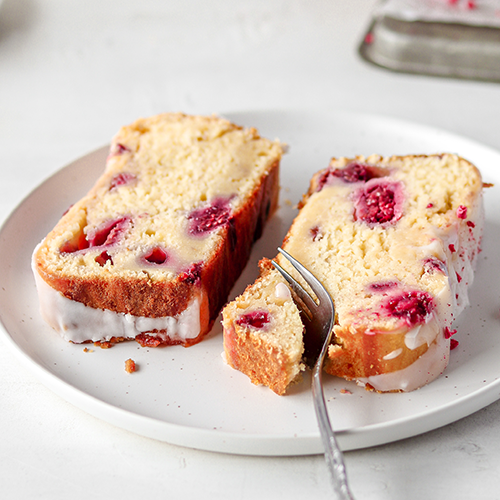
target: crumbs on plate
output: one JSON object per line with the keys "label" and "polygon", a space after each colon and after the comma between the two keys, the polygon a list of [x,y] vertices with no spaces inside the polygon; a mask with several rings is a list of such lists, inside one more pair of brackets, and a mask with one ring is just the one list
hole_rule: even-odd
{"label": "crumbs on plate", "polygon": [[125,362],[125,371],[128,373],[132,373],[136,371],[137,370],[136,366],[135,361],[129,358]]}

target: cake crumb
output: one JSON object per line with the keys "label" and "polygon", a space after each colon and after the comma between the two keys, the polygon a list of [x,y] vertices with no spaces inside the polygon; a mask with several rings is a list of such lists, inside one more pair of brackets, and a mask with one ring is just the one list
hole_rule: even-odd
{"label": "cake crumb", "polygon": [[340,390],[340,393],[343,394],[347,394],[349,395],[353,393],[349,390],[344,388]]}
{"label": "cake crumb", "polygon": [[94,350],[92,349],[88,349],[86,346],[83,350],[83,352],[94,352]]}
{"label": "cake crumb", "polygon": [[129,358],[125,362],[125,371],[128,373],[132,373],[136,371],[137,370],[136,366],[135,361]]}
{"label": "cake crumb", "polygon": [[97,341],[98,342],[94,342],[94,344],[96,347],[100,347],[102,349],[108,349],[112,347],[112,342],[106,341],[105,342]]}

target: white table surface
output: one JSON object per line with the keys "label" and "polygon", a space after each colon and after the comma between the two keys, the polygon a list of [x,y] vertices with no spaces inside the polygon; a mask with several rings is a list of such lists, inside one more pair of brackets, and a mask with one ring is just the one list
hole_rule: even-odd
{"label": "white table surface", "polygon": [[[17,204],[46,177],[73,160],[109,142],[119,127],[137,118],[166,111],[183,111],[196,114],[259,109],[346,109],[378,113],[448,129],[500,150],[500,84],[455,80],[399,74],[370,66],[358,57],[357,48],[369,23],[375,0],[256,0],[245,2],[189,0],[181,1],[5,0],[0,7],[0,221],[4,221]],[[6,499],[38,499],[181,498],[226,499],[333,498],[323,456],[277,458],[234,456],[187,449],[140,437],[85,414],[48,390],[14,358],[5,344],[0,340],[0,497]],[[346,453],[345,459],[352,488],[356,499],[500,499],[500,406],[497,402],[469,417],[433,432],[397,443]]]}

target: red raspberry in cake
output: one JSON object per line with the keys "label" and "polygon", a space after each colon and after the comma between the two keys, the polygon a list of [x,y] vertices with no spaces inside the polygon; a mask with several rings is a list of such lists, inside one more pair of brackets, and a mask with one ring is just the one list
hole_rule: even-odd
{"label": "red raspberry in cake", "polygon": [[447,270],[446,265],[442,261],[435,257],[432,256],[425,259],[423,267],[424,267],[424,272],[431,274],[435,272],[440,272],[444,274],[447,274]]}
{"label": "red raspberry in cake", "polygon": [[113,145],[111,150],[109,156],[117,156],[131,151],[129,148],[121,143],[117,143]]}
{"label": "red raspberry in cake", "polygon": [[332,174],[334,177],[341,178],[345,182],[349,183],[360,182],[366,182],[372,178],[376,176],[373,170],[369,166],[358,163],[351,163],[344,168],[338,169],[333,170]]}
{"label": "red raspberry in cake", "polygon": [[136,179],[135,175],[129,172],[123,172],[114,176],[111,181],[109,189],[110,191],[120,186],[129,185],[133,183]]}
{"label": "red raspberry in cake", "polygon": [[316,241],[322,239],[324,235],[323,234],[320,227],[319,226],[315,226],[309,230],[313,241]]}
{"label": "red raspberry in cake", "polygon": [[467,207],[463,205],[460,205],[457,209],[456,213],[458,218],[461,219],[466,219],[467,217]]}
{"label": "red raspberry in cake", "polygon": [[63,244],[60,248],[60,253],[72,253],[98,247],[108,247],[117,244],[122,238],[124,234],[130,227],[132,222],[130,217],[123,217],[105,222],[96,227],[89,230],[86,235],[83,231],[76,235],[73,239]]}
{"label": "red raspberry in cake", "polygon": [[113,262],[112,257],[105,251],[104,251],[95,258],[95,260],[100,266],[104,266],[108,261],[112,266]]}
{"label": "red raspberry in cake", "polygon": [[192,235],[201,235],[212,231],[228,223],[231,216],[231,208],[227,199],[216,199],[212,204],[195,210],[188,215],[189,224],[188,227],[188,232]]}
{"label": "red raspberry in cake", "polygon": [[193,284],[199,281],[201,276],[202,264],[203,263],[199,262],[191,265],[187,270],[182,272],[179,276],[179,281],[184,281],[190,284]]}
{"label": "red raspberry in cake", "polygon": [[142,257],[142,260],[150,264],[154,264],[158,265],[165,264],[169,259],[167,251],[160,247],[156,247],[152,249]]}
{"label": "red raspberry in cake", "polygon": [[369,183],[354,194],[354,204],[355,206],[354,219],[362,221],[368,224],[382,224],[391,222],[395,222],[401,218],[402,214],[401,206],[402,204],[402,187],[400,183],[392,182],[387,180],[383,181],[377,180]]}
{"label": "red raspberry in cake", "polygon": [[83,231],[73,237],[73,239],[66,242],[62,245],[59,250],[61,254],[78,252],[79,251],[87,249],[89,247],[89,243]]}
{"label": "red raspberry in cake", "polygon": [[394,280],[389,280],[385,281],[381,281],[372,283],[367,286],[368,291],[375,292],[379,292],[383,293],[398,287],[399,286],[399,282]]}
{"label": "red raspberry in cake", "polygon": [[251,311],[240,316],[235,322],[240,326],[247,326],[255,328],[260,329],[270,322],[270,317],[268,312],[264,311]]}
{"label": "red raspberry in cake", "polygon": [[397,296],[390,297],[383,306],[390,315],[402,319],[409,327],[424,323],[429,314],[431,313],[435,306],[434,301],[430,294],[426,292],[413,290]]}
{"label": "red raspberry in cake", "polygon": [[333,169],[329,168],[325,170],[318,180],[318,191],[321,191],[325,185],[329,184],[334,178],[338,178],[347,183],[366,182],[375,177],[380,177],[380,176],[374,167],[356,162],[352,162],[343,168]]}
{"label": "red raspberry in cake", "polygon": [[90,248],[94,247],[109,246],[118,243],[126,230],[131,226],[131,221],[130,217],[123,217],[121,218],[106,222],[92,229],[87,232],[87,239]]}

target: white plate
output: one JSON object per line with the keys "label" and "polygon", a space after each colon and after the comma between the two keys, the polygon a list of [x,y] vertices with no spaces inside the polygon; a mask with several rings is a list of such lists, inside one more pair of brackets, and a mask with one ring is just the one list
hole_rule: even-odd
{"label": "white plate", "polygon": [[[102,170],[107,150],[103,148],[69,165],[44,182],[13,212],[0,233],[0,315],[4,328],[1,333],[18,357],[53,391],[90,414],[139,434],[179,445],[208,450],[253,455],[301,455],[321,453],[322,449],[309,390],[309,379],[294,387],[288,396],[279,397],[266,388],[253,386],[244,375],[226,366],[222,359],[221,327],[219,321],[205,341],[191,348],[173,347],[154,349],[141,348],[134,342],[119,344],[108,350],[92,347],[93,352],[84,352],[84,346],[66,343],[41,321],[30,265],[31,252],[70,204],[86,192]],[[471,305],[461,316],[456,337],[460,342],[444,375],[426,387],[409,394],[379,394],[366,392],[354,384],[327,376],[325,390],[332,421],[344,450],[373,446],[416,435],[457,420],[491,403],[500,397],[499,297],[500,293],[500,192],[494,187],[486,190],[486,231],[476,279],[471,291]],[[229,118],[243,125],[257,127],[263,135],[287,142],[291,149],[282,162],[281,208],[255,247],[249,265],[233,290],[232,296],[241,292],[246,284],[255,278],[257,260],[264,255],[273,257],[295,212],[291,205],[299,200],[313,172],[327,165],[332,155],[456,152],[474,162],[482,171],[485,181],[500,184],[500,154],[473,141],[442,131],[389,118],[346,112],[277,112],[228,113]],[[135,374],[126,374],[123,361],[132,357],[140,368]],[[341,394],[343,388],[349,389],[353,394]]]}

